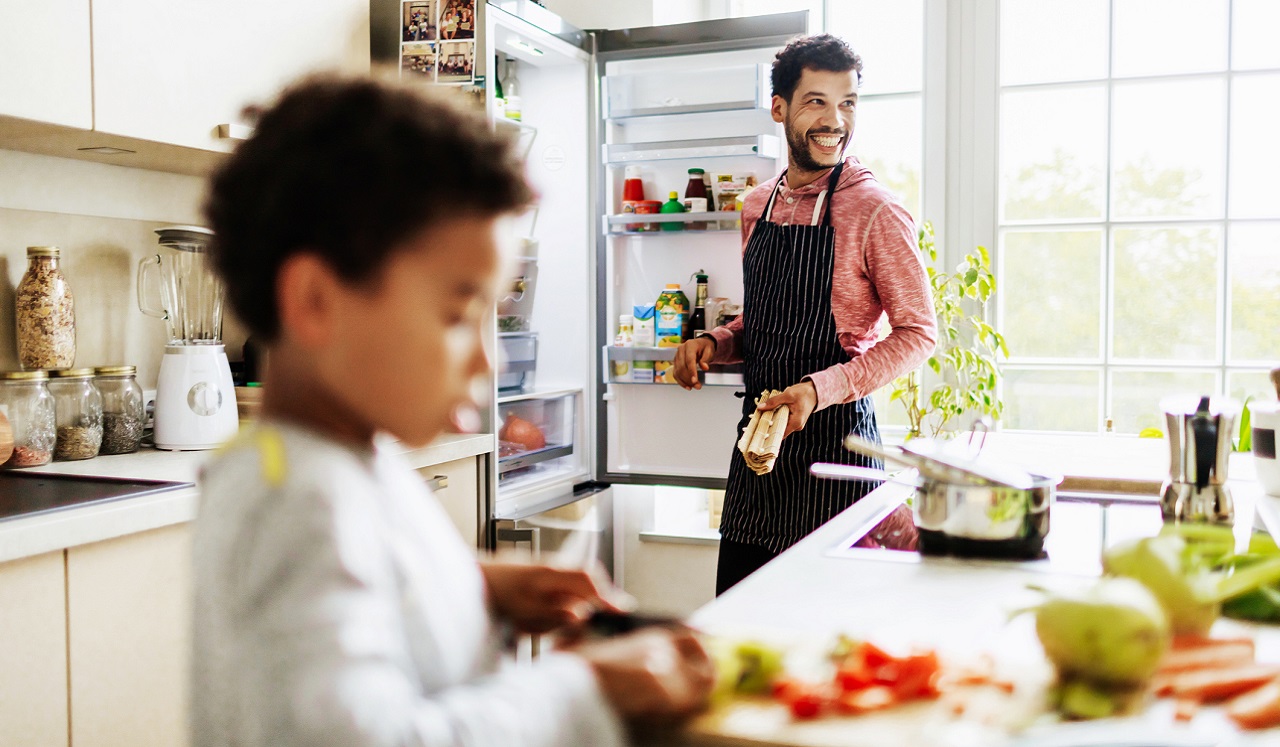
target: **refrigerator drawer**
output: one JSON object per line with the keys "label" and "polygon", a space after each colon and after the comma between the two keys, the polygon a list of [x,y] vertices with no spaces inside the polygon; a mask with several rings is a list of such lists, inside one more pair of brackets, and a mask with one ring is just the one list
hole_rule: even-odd
{"label": "refrigerator drawer", "polygon": [[576,447],[576,402],[579,394],[577,390],[552,396],[507,399],[499,401],[498,412],[500,421],[498,471],[500,487],[510,482],[561,470],[568,462],[572,462]]}

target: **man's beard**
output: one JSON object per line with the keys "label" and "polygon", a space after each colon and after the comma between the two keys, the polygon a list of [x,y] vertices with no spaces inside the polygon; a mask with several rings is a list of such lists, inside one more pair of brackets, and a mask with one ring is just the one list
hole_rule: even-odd
{"label": "man's beard", "polygon": [[[842,147],[839,153],[835,155],[832,163],[826,164],[819,163],[813,156],[810,150],[808,136],[814,134],[836,134],[840,131],[825,128],[818,130],[813,130],[803,133],[797,132],[788,121],[784,129],[788,143],[791,158],[796,167],[805,171],[814,172],[825,170],[833,167],[842,159],[845,147]],[[846,133],[842,133],[841,138],[847,148]]]}

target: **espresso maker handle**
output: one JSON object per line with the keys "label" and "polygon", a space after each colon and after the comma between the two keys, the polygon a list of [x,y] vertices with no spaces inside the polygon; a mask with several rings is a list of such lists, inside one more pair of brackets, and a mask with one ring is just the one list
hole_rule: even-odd
{"label": "espresso maker handle", "polygon": [[1210,475],[1214,469],[1217,452],[1217,426],[1215,420],[1209,416],[1209,397],[1202,397],[1195,413],[1189,424],[1194,442],[1196,469],[1195,482],[1197,490],[1204,490],[1209,484]]}

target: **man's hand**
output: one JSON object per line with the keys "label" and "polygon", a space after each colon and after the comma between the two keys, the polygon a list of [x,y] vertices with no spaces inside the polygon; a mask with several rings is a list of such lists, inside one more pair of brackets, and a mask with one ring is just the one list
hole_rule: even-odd
{"label": "man's hand", "polygon": [[784,434],[784,438],[792,433],[803,429],[808,419],[817,407],[817,395],[815,385],[809,380],[805,380],[797,384],[789,387],[778,394],[760,403],[756,409],[760,411],[770,411],[784,404],[789,406],[789,419]]}
{"label": "man's hand", "polygon": [[488,561],[480,563],[490,601],[498,615],[510,621],[519,631],[527,633],[543,633],[562,628],[579,626],[595,609],[622,612],[609,598],[618,596],[619,592],[598,585],[595,576],[586,570],[553,568],[548,566]]}
{"label": "man's hand", "polygon": [[708,370],[716,348],[715,338],[707,334],[682,343],[676,351],[673,370],[676,381],[686,390],[701,389],[702,385],[699,378],[699,371],[704,372]]}

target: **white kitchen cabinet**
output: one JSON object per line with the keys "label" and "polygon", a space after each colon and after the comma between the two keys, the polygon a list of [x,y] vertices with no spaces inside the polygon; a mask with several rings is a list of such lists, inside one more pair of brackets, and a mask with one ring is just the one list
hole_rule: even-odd
{"label": "white kitchen cabinet", "polygon": [[0,726],[0,743],[16,745],[68,745],[68,703],[64,553],[60,550],[0,564]]}
{"label": "white kitchen cabinet", "polygon": [[48,0],[40,2],[25,0],[0,0],[0,115],[86,129],[92,127],[92,84],[90,62],[90,23],[89,0]]}
{"label": "white kitchen cabinet", "polygon": [[418,471],[431,487],[436,499],[440,502],[463,538],[472,546],[480,547],[484,544],[481,535],[481,519],[482,513],[478,457],[469,457],[418,469]]}
{"label": "white kitchen cabinet", "polygon": [[68,648],[70,659],[71,743],[79,747],[179,747],[188,743],[188,664],[190,659],[191,525],[182,524],[67,549]]}
{"label": "white kitchen cabinet", "polygon": [[201,149],[229,150],[234,141],[219,137],[218,125],[244,123],[240,112],[246,104],[265,103],[283,85],[302,74],[323,68],[365,73],[368,68],[368,4],[366,0],[313,0],[307,3],[277,3],[254,0],[106,0],[93,3],[93,66],[95,130],[101,132]]}

